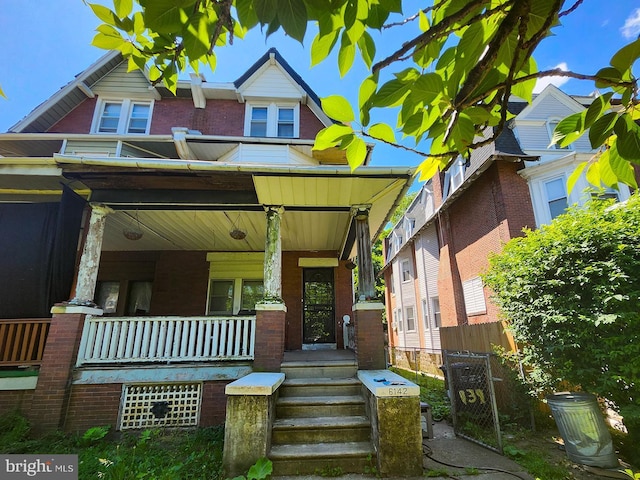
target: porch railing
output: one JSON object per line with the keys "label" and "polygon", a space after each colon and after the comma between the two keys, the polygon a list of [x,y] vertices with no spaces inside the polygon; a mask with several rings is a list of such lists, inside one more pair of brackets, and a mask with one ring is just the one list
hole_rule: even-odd
{"label": "porch railing", "polygon": [[80,345],[77,364],[92,364],[226,360],[249,360],[254,358],[255,336],[255,317],[99,317],[87,316]]}
{"label": "porch railing", "polygon": [[36,366],[41,364],[42,358],[47,336],[49,330],[51,319],[0,319],[0,366]]}

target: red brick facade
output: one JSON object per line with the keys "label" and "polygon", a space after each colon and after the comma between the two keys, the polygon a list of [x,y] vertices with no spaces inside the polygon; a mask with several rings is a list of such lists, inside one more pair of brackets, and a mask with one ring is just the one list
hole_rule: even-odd
{"label": "red brick facade", "polygon": [[24,415],[28,415],[33,399],[33,390],[6,390],[1,392],[0,399],[0,415],[2,415],[12,411],[17,411]]}
{"label": "red brick facade", "polygon": [[359,369],[366,370],[386,369],[386,365],[384,349],[382,347],[384,344],[384,334],[382,322],[382,313],[384,307],[380,304],[381,309],[359,309],[354,312],[355,318],[356,353]]}

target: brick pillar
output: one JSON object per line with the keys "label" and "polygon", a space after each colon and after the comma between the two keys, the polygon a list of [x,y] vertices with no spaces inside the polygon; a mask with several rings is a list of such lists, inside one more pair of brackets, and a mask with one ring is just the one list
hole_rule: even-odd
{"label": "brick pillar", "polygon": [[52,307],[53,314],[40,368],[37,383],[29,416],[32,423],[33,430],[37,433],[47,433],[64,427],[65,416],[70,393],[73,368],[76,362],[78,350],[85,318],[87,314],[102,315],[102,310],[88,307],[60,305]]}
{"label": "brick pillar", "polygon": [[354,305],[356,347],[356,353],[358,364],[358,369],[363,370],[369,370],[386,369],[386,365],[384,349],[384,334],[382,322],[382,314],[384,310],[384,304],[377,302],[359,302]]}
{"label": "brick pillar", "polygon": [[283,303],[264,303],[256,305],[256,326],[254,360],[254,368],[256,371],[279,372],[283,357],[285,342],[286,308]]}

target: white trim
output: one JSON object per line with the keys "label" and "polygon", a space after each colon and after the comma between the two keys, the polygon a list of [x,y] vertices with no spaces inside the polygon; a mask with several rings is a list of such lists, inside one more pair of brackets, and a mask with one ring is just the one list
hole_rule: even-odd
{"label": "white trim", "polygon": [[[280,138],[284,139],[291,138],[299,138],[300,134],[300,102],[276,101],[271,102],[263,101],[246,101],[245,107],[244,135],[247,137],[258,138]],[[278,112],[280,108],[293,109],[294,118],[293,121],[293,137],[278,137],[277,133],[278,121]],[[252,137],[251,132],[252,111],[254,107],[259,108],[267,108],[266,131],[266,137]]]}
{"label": "white trim", "polygon": [[462,283],[465,307],[467,316],[483,314],[487,312],[482,279],[478,276],[467,280]]}
{"label": "white trim", "polygon": [[[155,100],[140,100],[132,98],[126,98],[100,97],[97,102],[92,120],[91,129],[91,134],[110,135],[130,135],[135,137],[149,134]],[[106,104],[120,104],[121,106],[117,128],[116,132],[103,132],[99,131],[101,121]],[[130,133],[129,130],[132,112],[135,105],[147,105],[149,109],[148,119],[144,133]]]}

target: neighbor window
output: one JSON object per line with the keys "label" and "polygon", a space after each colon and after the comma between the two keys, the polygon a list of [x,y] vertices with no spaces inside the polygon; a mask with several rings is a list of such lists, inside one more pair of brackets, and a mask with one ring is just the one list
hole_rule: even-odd
{"label": "neighbor window", "polygon": [[128,134],[144,134],[148,133],[151,115],[151,102],[139,102],[127,99],[120,101],[106,101],[98,104],[98,115],[94,132],[99,133]]}
{"label": "neighbor window", "polygon": [[426,329],[430,329],[430,323],[428,314],[427,301],[426,299],[422,299],[422,309],[424,325]]}
{"label": "neighbor window", "polygon": [[416,330],[415,325],[415,321],[414,308],[412,307],[408,307],[405,309],[406,315],[406,330],[409,331],[414,331]]}
{"label": "neighbor window", "polygon": [[[554,132],[556,128],[559,123],[559,119],[552,119],[548,121],[547,120],[547,125],[550,141],[551,143],[553,140],[554,136]],[[550,148],[567,150],[571,149],[571,145],[568,145],[564,147],[560,147],[557,142],[550,146],[552,147]]]}
{"label": "neighbor window", "polygon": [[127,303],[126,315],[146,315],[150,312],[152,288],[152,282],[148,281],[134,281],[129,283],[129,293]]}
{"label": "neighbor window", "polygon": [[242,284],[241,303],[241,312],[254,312],[256,303],[264,297],[264,286],[262,280],[244,280]]}
{"label": "neighbor window", "polygon": [[153,281],[147,281],[117,280],[115,281],[99,281],[96,286],[95,300],[97,305],[102,309],[104,315],[118,315],[133,316],[148,315],[151,310],[151,299],[153,287]]}
{"label": "neighbor window", "polygon": [[210,280],[209,291],[208,315],[247,315],[255,313],[255,306],[259,301],[263,299],[264,291],[263,280],[253,280],[236,278],[222,280],[214,279]]}
{"label": "neighbor window", "polygon": [[482,281],[480,277],[475,277],[463,282],[463,293],[467,315],[474,315],[486,313],[486,306]]}
{"label": "neighbor window", "polygon": [[234,280],[210,280],[208,314],[218,315],[222,315],[226,314],[231,315],[233,312],[234,284]]}
{"label": "neighbor window", "polygon": [[245,135],[255,137],[264,137],[297,138],[299,135],[299,105],[280,105],[273,103],[252,105],[248,103],[246,108]]}
{"label": "neighbor window", "polygon": [[441,328],[441,315],[440,310],[439,297],[431,297],[431,305],[433,325],[434,328]]}
{"label": "neighbor window", "polygon": [[401,264],[402,276],[402,280],[403,282],[407,282],[411,280],[411,269],[410,262],[407,260],[403,260]]}
{"label": "neighbor window", "polygon": [[398,332],[402,332],[403,330],[403,324],[402,311],[401,309],[397,309],[396,312],[396,323]]}
{"label": "neighbor window", "polygon": [[564,178],[558,178],[544,183],[550,217],[552,219],[565,212],[568,206],[567,194],[566,191]]}

